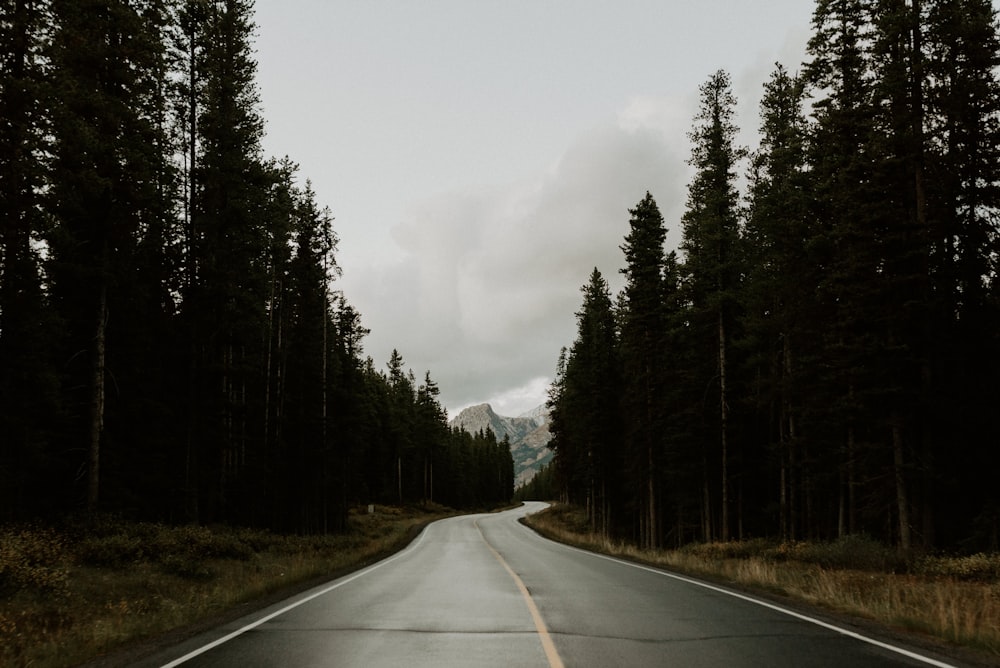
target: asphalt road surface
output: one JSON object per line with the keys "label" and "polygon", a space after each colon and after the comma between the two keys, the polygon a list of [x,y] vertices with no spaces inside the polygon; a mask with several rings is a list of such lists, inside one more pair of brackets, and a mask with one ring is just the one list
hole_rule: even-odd
{"label": "asphalt road surface", "polygon": [[690,666],[694,667],[785,666],[803,667],[952,666],[951,660],[875,640],[737,593],[656,570],[581,551],[543,539],[516,521],[522,515],[542,509],[545,504],[529,504],[519,509],[497,514],[456,517],[431,524],[407,549],[377,564],[302,594],[140,662],[139,666],[212,666],[250,668],[255,666],[436,667],[522,666]]}

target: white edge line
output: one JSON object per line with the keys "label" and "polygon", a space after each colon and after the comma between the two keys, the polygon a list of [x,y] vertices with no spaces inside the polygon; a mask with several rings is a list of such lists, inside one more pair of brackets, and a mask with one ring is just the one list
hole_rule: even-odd
{"label": "white edge line", "polygon": [[562,546],[591,556],[677,580],[740,599],[822,627],[835,632],[939,668],[958,668],[952,664],[945,663],[875,639],[771,603],[703,582],[698,580],[591,551],[549,539],[552,542]]}
{"label": "white edge line", "polygon": [[163,665],[162,668],[174,668],[267,622],[285,613],[310,601],[326,594],[400,558],[417,547],[422,540],[426,532],[426,526],[414,542],[398,553],[361,570],[325,588],[284,607],[207,644],[194,650],[183,656]]}

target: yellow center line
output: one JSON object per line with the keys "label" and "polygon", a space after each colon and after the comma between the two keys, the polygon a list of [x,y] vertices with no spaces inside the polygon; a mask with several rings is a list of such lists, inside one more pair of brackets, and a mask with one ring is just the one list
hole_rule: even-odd
{"label": "yellow center line", "polygon": [[549,663],[550,668],[565,668],[540,613],[527,588],[519,576],[515,573],[496,549],[487,540],[477,520],[474,523],[487,547],[515,582],[526,603],[533,620],[542,645]]}

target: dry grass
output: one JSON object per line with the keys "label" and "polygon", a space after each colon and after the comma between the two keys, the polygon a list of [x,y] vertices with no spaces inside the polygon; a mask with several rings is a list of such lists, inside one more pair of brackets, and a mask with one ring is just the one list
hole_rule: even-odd
{"label": "dry grass", "polygon": [[581,547],[678,571],[781,595],[893,627],[919,632],[946,642],[979,650],[996,659],[1000,654],[1000,555],[974,555],[970,557],[930,557],[903,563],[894,552],[866,539],[855,539],[828,544],[806,543],[784,544],[759,541],[741,543],[696,545],[676,550],[648,551],[590,534],[576,509],[558,506],[527,518],[530,525],[551,538]]}
{"label": "dry grass", "polygon": [[379,506],[375,514],[351,513],[351,533],[333,536],[289,537],[258,531],[107,522],[84,533],[37,528],[0,529],[0,666],[74,666],[129,643],[216,616],[231,608],[294,585],[357,568],[406,544],[417,526],[452,513],[439,508],[432,512]]}

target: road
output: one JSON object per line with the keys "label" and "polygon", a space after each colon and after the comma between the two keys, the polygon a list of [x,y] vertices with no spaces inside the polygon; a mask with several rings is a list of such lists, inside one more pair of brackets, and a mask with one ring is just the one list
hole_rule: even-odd
{"label": "road", "polygon": [[407,549],[379,563],[288,600],[141,662],[138,666],[234,666],[356,666],[360,667],[595,666],[741,666],[850,667],[950,665],[949,660],[863,638],[742,595],[652,569],[581,551],[543,539],[516,521],[522,515],[541,509],[545,504],[530,504],[499,514],[456,517],[431,524]]}

